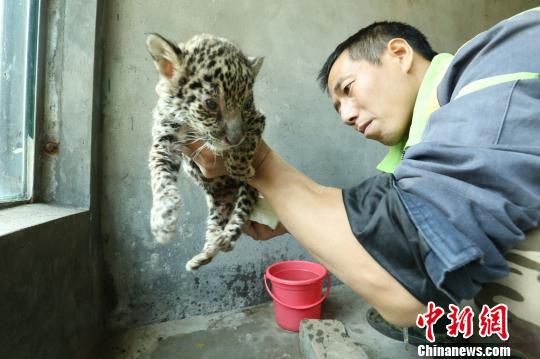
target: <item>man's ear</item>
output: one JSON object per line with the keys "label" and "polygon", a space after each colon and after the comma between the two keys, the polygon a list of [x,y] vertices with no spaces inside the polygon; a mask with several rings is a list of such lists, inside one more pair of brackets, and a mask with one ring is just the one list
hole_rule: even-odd
{"label": "man's ear", "polygon": [[264,57],[248,57],[248,62],[252,69],[255,78],[257,76],[261,68],[264,61]]}
{"label": "man's ear", "polygon": [[392,59],[398,61],[399,65],[404,72],[408,73],[411,69],[413,64],[414,54],[414,50],[405,39],[399,38],[392,38],[387,44],[387,52]]}
{"label": "man's ear", "polygon": [[173,43],[160,35],[155,33],[152,33],[147,36],[146,45],[154,61],[156,67],[160,74],[170,80],[175,74],[181,70],[183,62],[183,55],[182,50]]}

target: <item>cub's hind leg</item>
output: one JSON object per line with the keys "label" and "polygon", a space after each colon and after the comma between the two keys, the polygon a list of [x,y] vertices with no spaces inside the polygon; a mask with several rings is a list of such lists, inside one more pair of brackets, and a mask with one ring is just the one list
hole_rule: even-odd
{"label": "cub's hind leg", "polygon": [[203,265],[208,264],[220,251],[219,241],[222,236],[223,231],[227,223],[233,207],[234,193],[223,193],[219,196],[215,196],[211,193],[207,193],[207,200],[209,212],[207,223],[207,229],[205,243],[202,251],[187,262],[186,267],[187,270],[192,271],[197,269]]}
{"label": "cub's hind leg", "polygon": [[258,197],[258,192],[252,187],[245,183],[239,188],[236,201],[234,207],[226,225],[221,234],[221,237],[217,239],[219,246],[222,251],[229,251],[233,249],[235,244],[241,233],[242,227],[247,221],[252,212]]}

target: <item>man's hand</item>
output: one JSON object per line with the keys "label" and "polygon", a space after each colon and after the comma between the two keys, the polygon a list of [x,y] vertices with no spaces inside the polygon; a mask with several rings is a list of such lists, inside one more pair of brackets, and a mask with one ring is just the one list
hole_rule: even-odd
{"label": "man's hand", "polygon": [[227,174],[224,163],[224,160],[222,156],[215,155],[213,152],[208,149],[204,148],[200,149],[204,145],[204,141],[200,140],[193,143],[187,146],[182,147],[182,152],[189,157],[196,163],[204,177],[209,178],[214,178],[225,175]]}
{"label": "man's hand", "polygon": [[249,221],[243,225],[243,232],[251,237],[256,240],[267,240],[283,234],[288,233],[287,229],[280,222],[275,230],[270,227],[260,223],[252,221]]}
{"label": "man's hand", "polygon": [[[181,150],[184,154],[191,158],[198,166],[202,173],[207,178],[214,178],[228,174],[227,173],[223,157],[215,154],[207,148],[200,149],[204,145],[204,141],[197,141],[187,146],[183,146]],[[252,165],[257,169],[264,160],[267,154],[271,151],[270,149],[262,139],[258,144]]]}

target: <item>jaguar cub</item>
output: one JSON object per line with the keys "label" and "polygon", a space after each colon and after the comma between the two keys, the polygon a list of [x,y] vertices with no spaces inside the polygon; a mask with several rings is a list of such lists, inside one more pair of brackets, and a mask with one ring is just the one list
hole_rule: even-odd
{"label": "jaguar cub", "polygon": [[[160,76],[158,87],[159,98],[153,112],[152,145],[149,158],[153,199],[151,214],[151,228],[156,241],[167,242],[175,237],[180,209],[181,198],[176,181],[181,166],[205,192],[209,211],[205,244],[201,252],[186,263],[186,270],[194,270],[208,263],[221,251],[230,251],[241,234],[241,228],[251,214],[259,193],[245,182],[255,173],[252,163],[255,151],[265,126],[265,116],[254,107],[253,94],[254,80],[262,65],[264,59],[247,57],[232,43],[225,39],[205,34],[196,36],[185,43],[177,45],[157,34],[149,34],[146,44]],[[198,151],[206,148],[223,157],[228,175],[212,179],[205,178],[192,159],[197,153],[188,158],[179,149],[201,139],[205,143]]]}

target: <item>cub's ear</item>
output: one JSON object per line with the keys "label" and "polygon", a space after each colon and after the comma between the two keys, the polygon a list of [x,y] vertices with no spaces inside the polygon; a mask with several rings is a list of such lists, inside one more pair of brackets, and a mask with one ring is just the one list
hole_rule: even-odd
{"label": "cub's ear", "polygon": [[184,54],[183,55],[182,50],[173,43],[160,35],[156,33],[151,33],[147,35],[146,44],[148,50],[154,61],[156,67],[160,74],[168,79],[172,78],[174,74],[180,71],[182,67]]}
{"label": "cub's ear", "polygon": [[257,76],[261,68],[264,61],[264,57],[248,57],[248,62],[252,69],[255,78]]}

